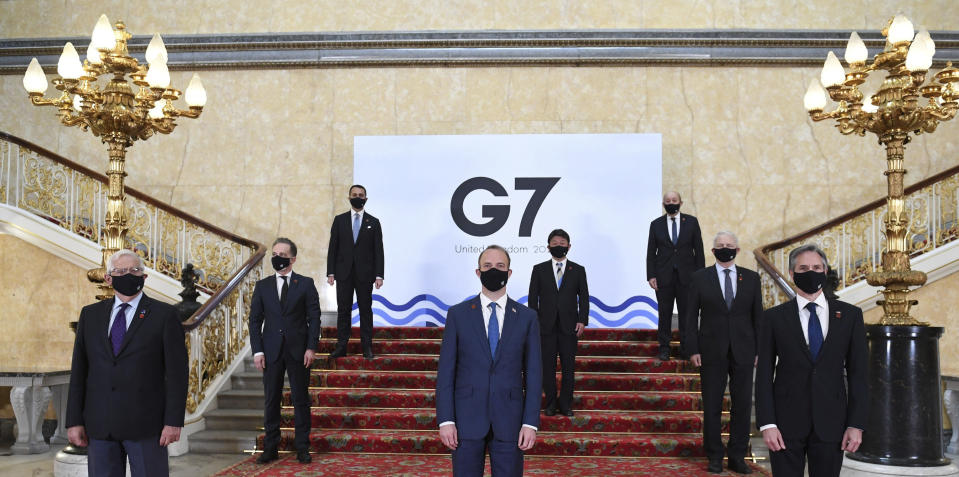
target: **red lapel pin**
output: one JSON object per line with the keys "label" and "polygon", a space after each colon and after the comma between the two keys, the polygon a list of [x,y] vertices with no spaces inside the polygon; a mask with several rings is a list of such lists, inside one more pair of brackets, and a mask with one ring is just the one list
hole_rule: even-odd
{"label": "red lapel pin", "polygon": [[836,319],[840,319],[841,317],[841,313],[840,311],[836,311],[835,313],[835,317]]}
{"label": "red lapel pin", "polygon": [[141,320],[142,319],[145,317],[145,310],[141,310],[138,316]]}
{"label": "red lapel pin", "polygon": [[476,309],[476,305],[474,304],[472,304],[471,307],[471,309]]}

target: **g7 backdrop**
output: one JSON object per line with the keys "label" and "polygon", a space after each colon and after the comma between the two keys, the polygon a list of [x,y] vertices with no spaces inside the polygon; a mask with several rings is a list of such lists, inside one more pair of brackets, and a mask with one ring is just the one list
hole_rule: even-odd
{"label": "g7 backdrop", "polygon": [[525,304],[532,265],[550,259],[546,244],[549,231],[563,227],[571,236],[570,259],[586,267],[591,295],[590,327],[657,328],[656,298],[645,279],[645,254],[649,221],[661,213],[661,136],[657,134],[592,134],[542,135],[368,136],[355,138],[354,181],[368,187],[369,212],[380,219],[384,232],[386,284],[373,297],[374,322],[379,326],[443,326],[447,308],[479,293],[480,283],[474,272],[479,254],[486,245],[498,244],[510,251],[512,275],[507,286],[509,296]]}

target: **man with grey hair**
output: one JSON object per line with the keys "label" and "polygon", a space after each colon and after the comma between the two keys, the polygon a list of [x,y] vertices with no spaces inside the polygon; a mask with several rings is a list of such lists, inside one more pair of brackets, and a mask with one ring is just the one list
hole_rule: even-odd
{"label": "man with grey hair", "polygon": [[648,234],[648,245],[646,259],[646,274],[649,285],[655,291],[658,308],[658,322],[659,360],[670,360],[671,329],[674,301],[679,313],[679,321],[678,325],[681,344],[681,354],[685,355],[685,324],[683,318],[685,314],[686,296],[692,273],[697,270],[704,268],[705,264],[701,231],[696,217],[679,212],[682,200],[678,192],[668,190],[663,197],[663,206],[666,211],[666,215],[658,217],[651,222]]}
{"label": "man with grey hair", "polygon": [[712,252],[717,261],[714,266],[698,270],[692,274],[686,308],[685,342],[690,361],[700,369],[704,418],[703,431],[705,452],[709,461],[707,470],[712,473],[722,473],[723,447],[721,436],[721,418],[724,396],[728,380],[731,403],[729,439],[726,453],[730,470],[747,475],[752,471],[745,462],[749,433],[753,370],[757,360],[757,341],[763,308],[760,277],[756,272],[734,264],[739,249],[738,239],[732,232],[722,231],[714,236]]}
{"label": "man with grey hair", "polygon": [[179,439],[184,422],[188,377],[188,358],[184,340],[184,332],[174,306],[147,297],[142,291],[146,276],[142,259],[131,250],[120,250],[108,258],[105,282],[115,289],[115,297],[82,308],[77,326],[65,423],[70,442],[78,446],[88,446],[88,473],[93,476],[124,477],[128,458],[132,477],[169,475],[167,446]]}
{"label": "man with grey hair", "polygon": [[827,299],[822,290],[828,267],[826,255],[817,245],[807,244],[794,249],[789,256],[789,274],[797,289],[796,298],[765,311],[762,321],[756,382],[756,422],[770,451],[770,460],[774,476],[802,476],[808,458],[810,476],[838,476],[842,467],[843,451],[854,452],[859,448],[868,413],[867,358],[866,337],[861,309],[841,301]]}

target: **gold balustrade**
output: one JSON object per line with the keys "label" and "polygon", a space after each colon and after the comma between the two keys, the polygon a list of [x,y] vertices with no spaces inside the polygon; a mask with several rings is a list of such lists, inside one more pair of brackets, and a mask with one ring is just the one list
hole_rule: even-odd
{"label": "gold balustrade", "polygon": [[[188,413],[193,413],[207,397],[207,389],[238,356],[246,343],[248,332],[246,321],[254,284],[261,276],[261,263],[267,249],[261,244],[232,234],[132,189],[127,189],[125,204],[129,225],[125,246],[140,255],[148,267],[160,274],[179,280],[181,271],[188,263],[192,263],[199,278],[197,287],[211,296],[184,325],[190,358],[190,384],[187,407]],[[109,178],[24,140],[0,131],[0,203],[29,212],[88,240],[98,243],[105,223]]]}

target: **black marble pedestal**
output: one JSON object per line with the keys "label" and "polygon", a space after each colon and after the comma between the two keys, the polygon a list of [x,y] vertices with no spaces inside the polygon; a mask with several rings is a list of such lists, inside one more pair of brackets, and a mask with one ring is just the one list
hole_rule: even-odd
{"label": "black marble pedestal", "polygon": [[938,340],[944,331],[943,327],[866,325],[869,354],[869,417],[861,446],[858,451],[846,456],[859,461],[882,465],[927,467],[947,465],[951,462],[943,455],[941,414],[942,406]]}

